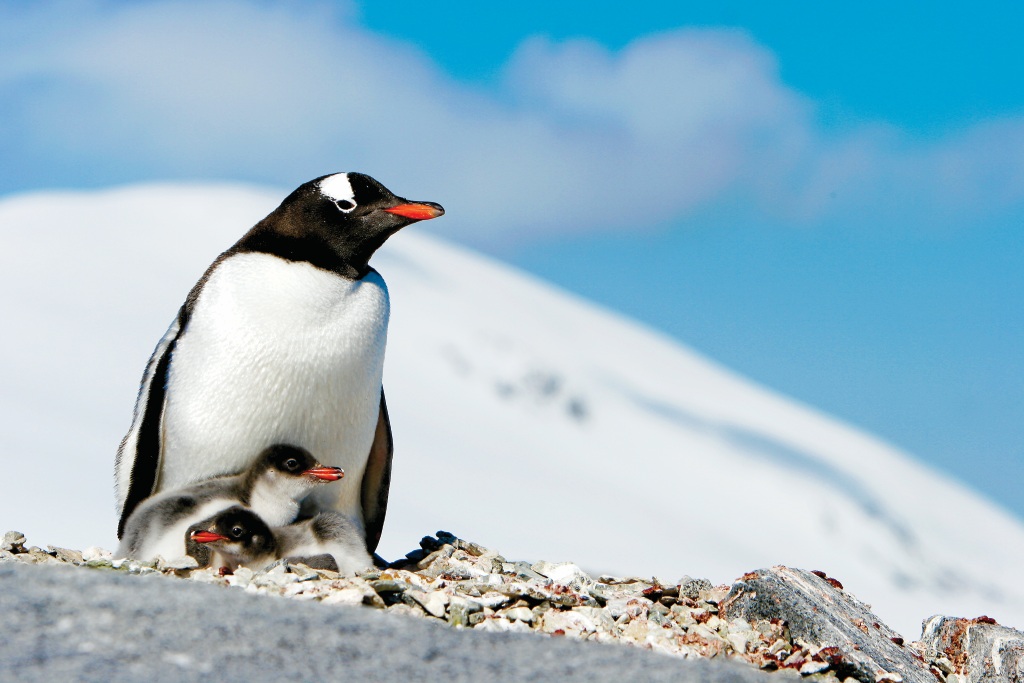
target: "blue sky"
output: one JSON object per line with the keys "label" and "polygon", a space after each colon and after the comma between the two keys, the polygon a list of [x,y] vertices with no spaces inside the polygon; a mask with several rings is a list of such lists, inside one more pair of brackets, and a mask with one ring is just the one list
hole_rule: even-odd
{"label": "blue sky", "polygon": [[885,437],[1024,515],[1017,489],[1024,473],[1024,141],[1024,8],[1006,1],[968,8],[955,3],[536,3],[361,3],[236,2],[134,2],[0,3],[0,194],[43,188],[95,187],[149,180],[241,180],[287,189],[330,170],[366,170],[402,193],[443,202],[450,214],[431,229],[497,256],[657,327],[743,374]]}

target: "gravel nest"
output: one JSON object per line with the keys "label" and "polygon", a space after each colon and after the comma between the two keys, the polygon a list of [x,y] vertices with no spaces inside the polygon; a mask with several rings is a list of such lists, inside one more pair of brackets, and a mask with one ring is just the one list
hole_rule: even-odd
{"label": "gravel nest", "polygon": [[455,628],[481,631],[537,633],[577,640],[623,644],[681,658],[727,658],[743,661],[765,671],[784,670],[817,680],[836,680],[833,648],[820,648],[792,637],[785,623],[775,620],[752,623],[739,619],[728,621],[719,617],[719,607],[730,586],[714,586],[706,580],[684,577],[675,583],[640,577],[591,576],[572,563],[509,561],[497,552],[443,531],[420,540],[421,547],[385,568],[352,575],[281,562],[262,572],[241,568],[228,575],[212,568],[198,569],[192,557],[152,563],[111,559],[111,552],[95,547],[80,551],[49,546],[45,549],[27,546],[24,534],[7,531],[0,546],[0,562],[67,565],[133,575],[161,574],[174,579],[218,585],[234,590],[330,604],[356,605],[446,623]]}

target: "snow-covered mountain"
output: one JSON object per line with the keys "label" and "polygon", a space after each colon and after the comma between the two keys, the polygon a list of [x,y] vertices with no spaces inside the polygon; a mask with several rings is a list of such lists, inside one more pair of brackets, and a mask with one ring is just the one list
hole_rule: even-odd
{"label": "snow-covered mountain", "polygon": [[[381,554],[400,555],[426,533],[443,528],[502,550],[507,557],[574,561],[590,570],[677,578],[685,573],[723,584],[756,567],[779,564],[826,570],[906,636],[917,637],[921,619],[935,612],[973,617],[985,612],[1010,625],[1024,627],[1024,526],[1001,509],[877,439],[744,379],[649,329],[500,264],[428,236],[412,226],[391,239],[372,261],[389,283],[393,309],[384,380],[396,439],[395,471]],[[100,192],[35,193],[0,201],[0,277],[5,325],[0,342],[0,528],[24,531],[32,542],[69,546],[114,545],[113,454],[127,426],[145,361],[187,292],[212,259],[279,202],[285,194],[237,186],[149,186]]]}

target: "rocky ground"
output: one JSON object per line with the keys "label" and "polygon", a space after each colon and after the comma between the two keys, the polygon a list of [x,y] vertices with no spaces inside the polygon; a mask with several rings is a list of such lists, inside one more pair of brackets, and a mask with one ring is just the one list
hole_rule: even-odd
{"label": "rocky ground", "polygon": [[712,586],[708,581],[686,577],[674,583],[639,577],[590,576],[573,563],[511,562],[490,549],[443,532],[421,540],[421,547],[389,567],[355,576],[283,563],[262,572],[241,569],[226,575],[212,569],[197,569],[191,558],[155,563],[112,561],[109,552],[94,548],[83,551],[29,547],[21,533],[9,532],[0,544],[0,562],[84,567],[115,575],[163,575],[183,581],[221,586],[240,592],[272,595],[329,605],[358,605],[476,632],[545,634],[571,641],[623,644],[689,660],[736,660],[747,668],[726,671],[775,672],[822,681],[965,683],[977,681],[1024,680],[1024,634],[999,626],[986,617],[971,620],[936,617],[929,621],[921,642],[906,642],[845,591],[837,580],[820,573],[779,567],[748,573],[731,586]]}

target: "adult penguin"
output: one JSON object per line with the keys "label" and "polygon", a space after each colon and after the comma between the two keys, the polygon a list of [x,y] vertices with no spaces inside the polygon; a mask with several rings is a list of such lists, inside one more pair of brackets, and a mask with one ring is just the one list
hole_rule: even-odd
{"label": "adult penguin", "polygon": [[265,448],[281,442],[307,449],[324,465],[339,467],[362,486],[325,487],[310,494],[307,511],[336,510],[361,525],[371,554],[378,544],[386,511],[393,446],[382,381],[389,310],[388,292],[382,277],[367,263],[376,250],[394,233],[413,222],[435,218],[445,213],[439,204],[401,199],[370,176],[359,173],[336,173],[307,182],[290,194],[277,208],[216,259],[193,288],[148,362],[138,395],[133,423],[118,449],[115,473],[120,518],[118,537],[136,505],[154,493],[245,470]]}

